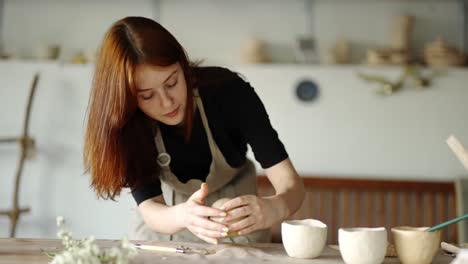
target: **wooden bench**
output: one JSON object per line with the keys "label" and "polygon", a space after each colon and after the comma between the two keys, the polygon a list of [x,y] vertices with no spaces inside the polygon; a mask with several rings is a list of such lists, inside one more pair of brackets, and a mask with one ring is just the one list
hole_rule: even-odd
{"label": "wooden bench", "polygon": [[[310,218],[317,219],[328,225],[328,244],[338,244],[338,228],[343,227],[377,227],[382,226],[386,227],[391,241],[391,227],[404,225],[411,226],[430,226],[447,220],[456,217],[456,207],[454,182],[430,182],[375,180],[332,178],[311,177],[303,177],[306,193],[305,199],[300,209],[290,219],[305,219]],[[266,176],[258,176],[258,195],[265,196],[271,195],[275,192]],[[442,241],[457,242],[457,225],[452,225],[442,231]],[[280,222],[272,228],[274,242],[281,242]]]}

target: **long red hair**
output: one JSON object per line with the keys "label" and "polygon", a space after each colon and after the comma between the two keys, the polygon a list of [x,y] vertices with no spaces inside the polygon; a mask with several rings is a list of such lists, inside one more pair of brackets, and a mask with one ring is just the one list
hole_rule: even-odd
{"label": "long red hair", "polygon": [[147,182],[155,181],[159,172],[159,167],[156,162],[157,151],[154,143],[150,125],[149,118],[138,109],[136,97],[136,88],[134,82],[134,74],[136,66],[140,64],[149,64],[157,66],[168,66],[178,62],[183,69],[187,85],[187,104],[184,123],[187,141],[190,136],[193,113],[193,94],[192,90],[194,86],[193,66],[190,62],[183,48],[171,33],[158,23],[150,19],[142,17],[126,17],[114,23],[106,33],[102,42],[97,58],[91,92],[88,105],[87,122],[84,144],[84,164],[86,171],[92,175],[92,185],[98,196],[105,199],[113,199],[118,196],[123,187],[137,188]]}

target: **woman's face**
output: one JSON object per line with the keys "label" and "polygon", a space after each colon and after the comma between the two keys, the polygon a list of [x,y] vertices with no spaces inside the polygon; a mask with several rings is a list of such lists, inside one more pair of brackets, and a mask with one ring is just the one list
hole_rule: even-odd
{"label": "woman's face", "polygon": [[178,125],[182,123],[185,114],[187,94],[187,88],[184,73],[179,63],[174,64],[166,67],[156,66],[145,64],[138,65],[135,72],[135,82],[137,90],[137,100],[139,108],[148,116],[167,125]]}

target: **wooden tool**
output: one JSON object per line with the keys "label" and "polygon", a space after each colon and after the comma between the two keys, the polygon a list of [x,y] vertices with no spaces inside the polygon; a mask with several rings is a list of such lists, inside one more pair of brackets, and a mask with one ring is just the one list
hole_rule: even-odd
{"label": "wooden tool", "polygon": [[190,254],[209,255],[214,254],[217,252],[215,250],[211,249],[200,248],[196,248],[184,246],[171,247],[167,246],[146,245],[142,244],[135,244],[136,248],[144,250],[154,251],[156,252],[177,253],[185,253]]}
{"label": "wooden tool", "polygon": [[465,215],[455,218],[445,222],[432,227],[426,230],[429,232],[431,232],[439,230],[448,226],[455,223],[465,219],[468,219],[468,214],[465,214]]}
{"label": "wooden tool", "polygon": [[138,249],[154,251],[162,252],[175,253],[186,253],[186,248],[182,247],[168,247],[152,245],[135,244],[135,245]]}
{"label": "wooden tool", "polygon": [[460,248],[451,244],[445,242],[441,242],[441,248],[446,251],[454,254],[458,254],[458,253],[460,250]]}
{"label": "wooden tool", "polygon": [[450,135],[446,142],[466,169],[468,170],[468,153],[463,146],[454,135]]}

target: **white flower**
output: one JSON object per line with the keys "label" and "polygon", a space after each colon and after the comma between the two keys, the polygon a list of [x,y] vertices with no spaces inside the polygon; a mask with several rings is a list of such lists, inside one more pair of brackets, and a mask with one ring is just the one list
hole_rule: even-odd
{"label": "white flower", "polygon": [[59,254],[55,256],[52,261],[51,264],[60,264],[64,263],[63,258],[60,254]]}
{"label": "white flower", "polygon": [[64,218],[61,216],[57,216],[56,221],[58,227],[61,227],[64,223]]}
{"label": "white flower", "polygon": [[121,245],[122,249],[127,250],[129,256],[135,256],[138,252],[137,248],[136,247],[133,243],[130,243],[127,237],[124,237],[121,242]]}
{"label": "white flower", "polygon": [[72,233],[63,228],[64,221],[63,217],[57,217],[57,223],[59,230],[56,235],[62,239],[62,243],[64,246],[64,250],[56,254],[50,263],[55,264],[64,264],[68,263],[79,264],[98,264],[102,263],[113,264],[127,264],[130,258],[137,254],[137,248],[131,243],[130,243],[126,237],[122,239],[120,246],[107,249],[101,251],[98,246],[94,237],[90,236],[79,241],[74,241],[72,238]]}
{"label": "white flower", "polygon": [[74,255],[71,254],[73,253],[66,251],[62,254],[65,264],[66,263],[73,263],[74,261]]}
{"label": "white flower", "polygon": [[66,239],[66,240],[70,239],[71,235],[69,234],[71,233],[65,230],[61,229],[57,232],[57,236],[62,239]]}

